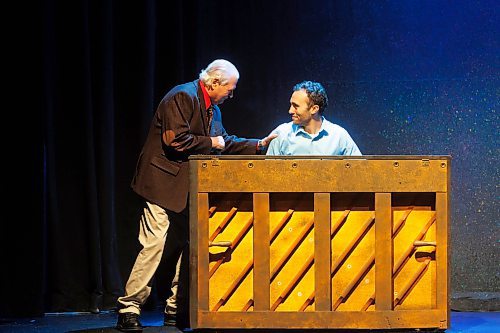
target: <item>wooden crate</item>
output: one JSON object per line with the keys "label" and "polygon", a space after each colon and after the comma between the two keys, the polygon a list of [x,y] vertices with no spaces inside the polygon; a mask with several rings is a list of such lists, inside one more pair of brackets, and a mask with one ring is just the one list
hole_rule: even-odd
{"label": "wooden crate", "polygon": [[289,157],[252,156],[195,156],[190,158],[190,326],[195,329],[306,329],[360,329],[449,328],[449,279],[448,264],[450,156],[374,156],[352,157],[297,156]]}

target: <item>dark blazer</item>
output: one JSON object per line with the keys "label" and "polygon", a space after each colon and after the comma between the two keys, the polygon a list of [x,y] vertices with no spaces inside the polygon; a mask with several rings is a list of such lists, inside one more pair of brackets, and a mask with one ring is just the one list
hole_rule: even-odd
{"label": "dark blazer", "polygon": [[188,156],[196,154],[203,154],[207,155],[212,153],[210,136],[223,136],[225,143],[225,148],[220,154],[244,154],[251,155],[257,153],[257,139],[246,139],[228,135],[222,124],[220,108],[214,106],[212,127],[210,135],[206,118],[206,108],[199,80],[175,86],[164,97],[160,103],[153,117],[147,138],[139,157],[131,186],[134,191],[148,201],[175,212],[180,212],[187,207],[189,184]]}

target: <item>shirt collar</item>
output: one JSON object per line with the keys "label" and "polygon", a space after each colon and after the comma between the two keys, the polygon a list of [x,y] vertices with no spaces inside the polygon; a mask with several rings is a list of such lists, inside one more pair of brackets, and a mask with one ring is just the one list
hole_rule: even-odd
{"label": "shirt collar", "polygon": [[312,138],[325,134],[327,136],[328,132],[326,128],[326,120],[323,115],[322,118],[321,116],[322,121],[320,129],[317,134],[313,135],[310,134],[305,131],[303,126],[298,125],[294,124],[292,125],[292,129],[295,135],[299,135],[300,134]]}
{"label": "shirt collar", "polygon": [[201,80],[200,79],[199,84],[200,86],[202,91],[206,108],[207,111],[210,106],[211,106],[211,101],[207,91]]}

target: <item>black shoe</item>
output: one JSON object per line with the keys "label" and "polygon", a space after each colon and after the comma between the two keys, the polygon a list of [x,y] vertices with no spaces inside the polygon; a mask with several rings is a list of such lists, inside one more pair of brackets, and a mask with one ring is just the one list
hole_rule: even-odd
{"label": "black shoe", "polygon": [[143,328],[142,325],[139,320],[139,315],[134,313],[126,312],[124,313],[119,313],[118,317],[118,321],[116,327],[118,329],[125,332],[142,332]]}
{"label": "black shoe", "polygon": [[164,313],[164,326],[176,326],[176,314],[172,314]]}

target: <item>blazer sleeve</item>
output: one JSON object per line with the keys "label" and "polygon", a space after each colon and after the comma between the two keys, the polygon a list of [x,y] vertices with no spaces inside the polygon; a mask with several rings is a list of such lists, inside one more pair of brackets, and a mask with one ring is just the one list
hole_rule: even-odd
{"label": "blazer sleeve", "polygon": [[169,99],[161,103],[159,107],[162,109],[158,113],[160,118],[162,138],[165,145],[177,152],[189,155],[194,154],[209,154],[211,149],[211,138],[205,134],[201,118],[201,114],[199,110],[200,106],[188,93],[180,91]]}
{"label": "blazer sleeve", "polygon": [[242,138],[235,135],[229,135],[226,131],[222,123],[222,118],[220,110],[217,106],[214,109],[214,116],[212,125],[213,127],[213,131],[211,135],[218,136],[222,136],[224,140],[225,144],[225,148],[220,152],[223,154],[239,154],[254,155],[259,153],[257,147],[258,139],[252,139]]}

